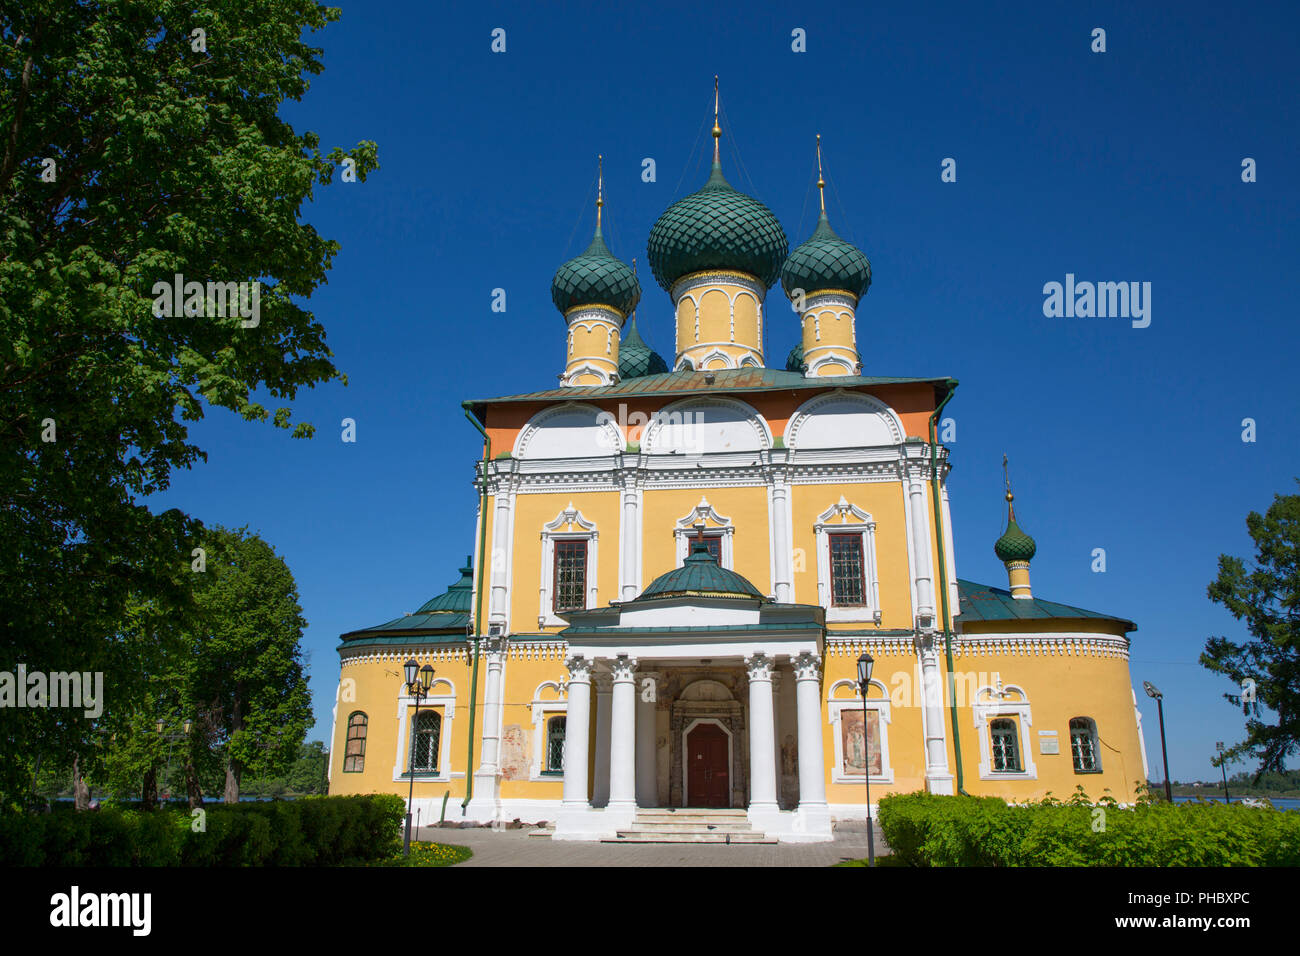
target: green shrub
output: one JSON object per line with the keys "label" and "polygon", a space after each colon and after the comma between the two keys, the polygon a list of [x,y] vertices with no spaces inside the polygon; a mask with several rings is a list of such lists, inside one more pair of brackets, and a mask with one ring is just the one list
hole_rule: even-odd
{"label": "green shrub", "polygon": [[38,814],[0,814],[0,864],[11,866],[321,866],[355,864],[390,859],[400,845],[399,828],[405,803],[396,795],[365,795],[345,797],[317,797],[296,801],[275,801],[205,807],[203,831],[195,832],[189,810],[173,808],[148,811],[111,807],[84,813],[58,811]]}
{"label": "green shrub", "polygon": [[881,800],[879,818],[887,841],[899,862],[914,866],[1300,866],[1300,813],[1214,803],[1174,804],[1141,804],[1123,809],[1109,799],[1093,807],[1079,790],[1067,803],[1050,798],[1034,805],[1012,806],[997,798],[948,797],[925,794],[891,795]]}

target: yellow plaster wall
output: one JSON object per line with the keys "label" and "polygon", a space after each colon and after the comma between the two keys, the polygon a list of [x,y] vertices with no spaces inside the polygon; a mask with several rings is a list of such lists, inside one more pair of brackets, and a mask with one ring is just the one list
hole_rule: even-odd
{"label": "yellow plaster wall", "polygon": [[773,586],[771,578],[767,489],[763,486],[698,490],[648,490],[643,493],[642,554],[642,587],[676,566],[676,541],[674,533],[677,521],[696,507],[704,496],[718,514],[730,519],[736,529],[733,536],[734,570],[749,580],[764,594],[771,593]]}

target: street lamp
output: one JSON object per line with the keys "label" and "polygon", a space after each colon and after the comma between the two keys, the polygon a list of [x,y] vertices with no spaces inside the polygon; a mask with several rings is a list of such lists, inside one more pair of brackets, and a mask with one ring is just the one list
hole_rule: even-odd
{"label": "street lamp", "polygon": [[1230,803],[1230,799],[1226,777],[1226,761],[1224,752],[1225,746],[1222,741],[1217,741],[1215,746],[1219,756],[1217,761],[1220,767],[1223,779],[1225,799],[1225,804]]}
{"label": "street lamp", "polygon": [[1165,782],[1165,789],[1167,801],[1172,804],[1172,793],[1168,767],[1162,702],[1163,696],[1159,690],[1147,680],[1143,682],[1146,694],[1157,701],[1161,740]]}
{"label": "street lamp", "polygon": [[415,699],[415,710],[411,725],[411,750],[408,771],[410,778],[404,842],[404,855],[409,856],[412,817],[413,793],[415,774],[416,740],[418,725],[418,717],[420,704],[428,692],[432,684],[434,673],[432,666],[427,664],[421,668],[416,658],[411,658],[404,664],[407,692]]}
{"label": "street lamp", "polygon": [[863,701],[864,776],[866,787],[868,836],[869,866],[874,867],[874,828],[871,815],[870,794],[870,766],[869,725],[867,721],[867,708],[866,703],[873,663],[873,658],[864,652],[857,661],[858,675],[858,684]]}

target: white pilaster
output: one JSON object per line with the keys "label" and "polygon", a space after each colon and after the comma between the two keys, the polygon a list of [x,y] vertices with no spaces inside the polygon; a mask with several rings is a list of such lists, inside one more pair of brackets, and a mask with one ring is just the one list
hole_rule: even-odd
{"label": "white pilaster", "polygon": [[592,785],[592,807],[603,807],[608,803],[610,791],[610,733],[612,684],[608,675],[602,674],[594,674],[592,679],[596,689],[596,711],[594,779]]}
{"label": "white pilaster", "polygon": [[505,623],[508,617],[508,576],[510,564],[510,533],[514,491],[508,479],[503,476],[496,481],[495,496],[495,514],[493,524],[493,551],[488,557],[491,577],[489,613],[491,621]]}
{"label": "white pilaster", "polygon": [[499,807],[498,794],[500,770],[499,766],[503,703],[503,673],[507,642],[502,638],[486,638],[482,645],[486,665],[480,761],[474,772],[474,793],[467,811],[468,816],[481,820],[495,820]]}
{"label": "white pilaster", "polygon": [[745,659],[749,686],[750,793],[748,817],[755,827],[762,830],[770,828],[775,820],[779,809],[777,801],[772,671],[774,663],[770,657],[762,654],[755,654]]}
{"label": "white pilaster", "polygon": [[908,516],[915,566],[915,584],[917,599],[916,619],[919,627],[932,627],[935,620],[935,599],[933,587],[933,562],[930,540],[928,512],[926,506],[924,481],[920,462],[910,462],[905,465],[907,473],[906,482],[910,505]]}
{"label": "white pilaster", "polygon": [[945,676],[941,666],[937,635],[930,633],[917,639],[921,668],[920,694],[922,702],[926,766],[926,784],[928,792],[950,795],[954,793],[953,778],[949,768],[946,741],[946,723],[944,714]]}
{"label": "white pilaster", "polygon": [[638,807],[654,807],[658,805],[658,795],[656,755],[656,704],[660,673],[641,671],[637,678],[636,749],[636,800]]}
{"label": "white pilaster", "polygon": [[636,486],[636,469],[626,469],[623,476],[623,509],[621,533],[622,539],[620,570],[620,594],[623,601],[633,600],[640,590],[641,527],[640,508],[640,493]]}
{"label": "white pilaster", "polygon": [[796,683],[797,728],[800,800],[794,825],[796,834],[804,839],[824,840],[831,838],[831,820],[826,794],[821,697],[821,662],[819,656],[804,652],[792,661]]}
{"label": "white pilaster", "polygon": [[772,545],[773,549],[774,589],[776,601],[788,604],[792,599],[792,549],[790,539],[789,485],[784,467],[773,468],[773,484],[771,490]]}

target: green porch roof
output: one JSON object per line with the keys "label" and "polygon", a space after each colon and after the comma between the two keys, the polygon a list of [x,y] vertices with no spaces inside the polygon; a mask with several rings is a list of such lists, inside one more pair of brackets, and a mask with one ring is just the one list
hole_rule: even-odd
{"label": "green porch roof", "polygon": [[745,598],[767,601],[754,585],[741,575],[716,563],[705,544],[696,542],[682,566],[659,576],[631,603],[656,598],[691,596]]}
{"label": "green porch roof", "polygon": [[[744,368],[710,371],[683,370],[642,376],[607,386],[580,386],[551,389],[487,399],[469,400],[461,403],[482,421],[486,406],[494,403],[590,400],[666,394],[673,397],[724,392],[761,392],[791,390],[815,390],[908,384],[932,384],[936,390],[936,400],[940,400],[957,386],[957,380],[947,377],[838,376],[825,378],[806,378],[802,373],[772,368]],[[705,380],[707,375],[713,379],[711,383]]]}
{"label": "green porch roof", "polygon": [[471,621],[472,573],[472,560],[467,556],[465,564],[460,570],[460,578],[443,593],[429,600],[414,613],[409,613],[383,624],[346,633],[341,636],[342,646],[355,646],[360,644],[457,643],[466,640],[467,628]]}
{"label": "green porch roof", "polygon": [[957,583],[960,601],[960,623],[975,621],[993,622],[998,621],[1064,619],[1092,619],[1119,623],[1126,632],[1138,630],[1135,623],[1127,619],[1037,598],[1019,599],[1012,596],[1009,590],[958,579]]}

